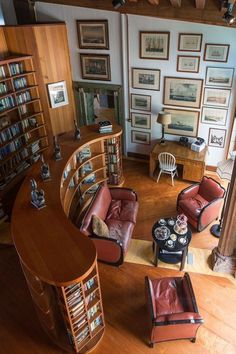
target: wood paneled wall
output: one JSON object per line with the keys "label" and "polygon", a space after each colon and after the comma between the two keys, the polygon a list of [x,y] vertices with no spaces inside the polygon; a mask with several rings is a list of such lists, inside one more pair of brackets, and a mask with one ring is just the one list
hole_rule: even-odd
{"label": "wood paneled wall", "polygon": [[[70,65],[66,26],[64,23],[56,23],[58,24],[34,25],[12,26],[7,26],[3,28],[5,35],[8,48],[10,52],[29,54],[33,55],[36,71],[37,81],[39,85],[39,90],[49,137],[50,142],[53,135],[55,135],[70,131],[74,128],[75,110],[74,97],[72,87],[71,65]],[[51,108],[48,93],[47,84],[60,81],[66,81],[69,104],[58,108]]]}
{"label": "wood paneled wall", "polygon": [[0,57],[1,57],[7,54],[8,50],[8,48],[6,42],[4,33],[3,28],[0,28]]}

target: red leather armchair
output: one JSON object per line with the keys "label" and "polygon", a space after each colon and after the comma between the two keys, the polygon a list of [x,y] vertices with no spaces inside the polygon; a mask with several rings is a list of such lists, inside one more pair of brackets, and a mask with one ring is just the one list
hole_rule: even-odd
{"label": "red leather armchair", "polygon": [[146,276],[145,279],[145,287],[150,321],[150,346],[153,347],[155,343],[165,341],[180,339],[189,339],[195,343],[197,330],[203,322],[203,320],[199,313],[194,293],[189,275],[186,272],[183,277],[175,277],[161,278],[153,280]]}
{"label": "red leather armchair", "polygon": [[208,226],[211,222],[219,217],[219,215],[225,193],[225,189],[217,182],[214,179],[204,176],[201,182],[193,185],[185,189],[178,195],[177,202],[177,210],[179,213],[183,213],[188,217],[188,221],[197,231],[201,231]]}

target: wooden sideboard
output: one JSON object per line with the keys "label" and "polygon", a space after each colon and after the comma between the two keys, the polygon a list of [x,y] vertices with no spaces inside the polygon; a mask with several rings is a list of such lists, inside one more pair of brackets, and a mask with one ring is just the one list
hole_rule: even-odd
{"label": "wooden sideboard", "polygon": [[174,155],[176,159],[176,163],[183,166],[183,179],[186,180],[198,182],[202,179],[205,169],[205,159],[207,148],[206,148],[200,152],[193,151],[188,147],[181,145],[177,142],[171,141],[165,141],[167,142],[163,145],[158,142],[153,148],[150,154],[150,158],[149,171],[150,177],[153,178],[155,169],[158,165],[158,155],[162,152],[166,152],[170,153]]}
{"label": "wooden sideboard", "polygon": [[[90,351],[95,347],[102,337],[105,328],[95,246],[92,241],[75,227],[68,217],[70,207],[68,200],[72,203],[72,194],[75,195],[85,176],[78,179],[77,184],[72,187],[73,193],[71,193],[70,180],[74,179],[77,171],[83,166],[86,161],[98,159],[94,173],[99,172],[97,183],[109,179],[109,170],[106,176],[106,154],[104,147],[108,140],[121,137],[122,129],[118,126],[114,126],[112,133],[100,134],[96,126],[81,127],[81,140],[74,140],[73,132],[59,137],[58,141],[61,148],[62,160],[54,161],[52,149],[44,158],[49,165],[52,180],[42,181],[40,174],[41,162],[37,162],[29,171],[17,195],[14,206],[12,216],[11,230],[14,243],[18,253],[27,282],[39,319],[46,333],[54,340],[57,345],[70,352],[83,353]],[[43,189],[45,193],[46,206],[38,211],[31,203],[31,185],[30,181],[33,177],[37,183],[38,189]],[[76,163],[65,180],[65,172],[67,167],[84,148],[94,145],[103,151],[93,151],[94,156]],[[102,179],[100,173],[101,169],[103,172]],[[103,167],[98,167],[101,161]]]}

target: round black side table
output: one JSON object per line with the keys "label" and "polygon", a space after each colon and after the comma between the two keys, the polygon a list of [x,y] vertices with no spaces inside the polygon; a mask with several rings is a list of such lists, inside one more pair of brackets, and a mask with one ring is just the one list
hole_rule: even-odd
{"label": "round black side table", "polygon": [[[153,225],[152,231],[152,235],[154,242],[154,265],[158,267],[158,259],[164,262],[172,264],[180,263],[180,270],[183,270],[185,264],[186,258],[188,251],[188,246],[190,242],[192,237],[192,233],[189,227],[187,227],[187,232],[184,234],[179,234],[175,232],[174,227],[176,220],[176,218],[164,218],[166,219],[161,219]],[[165,226],[168,230],[168,237],[164,240],[158,239],[156,235],[156,229],[162,227],[160,226]],[[168,244],[169,240],[171,240],[171,235],[176,235],[176,240],[172,242],[171,248]],[[179,242],[184,239],[187,240],[183,243]],[[160,220],[164,220],[164,224],[159,222]]]}

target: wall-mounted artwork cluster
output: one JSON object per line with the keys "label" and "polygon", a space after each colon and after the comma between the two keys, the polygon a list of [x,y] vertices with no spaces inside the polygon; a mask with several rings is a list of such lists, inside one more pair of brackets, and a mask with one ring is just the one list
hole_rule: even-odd
{"label": "wall-mounted artwork cluster", "polygon": [[[77,27],[79,47],[81,49],[109,50],[109,45],[108,20],[77,20]],[[109,81],[111,80],[110,59],[110,55],[97,54],[93,53],[84,53],[80,55],[81,71],[83,79],[92,80],[96,80]]]}
{"label": "wall-mounted artwork cluster", "polygon": [[[231,90],[234,74],[234,69],[225,67],[206,67],[205,81],[199,74],[201,61],[212,62],[227,63],[230,49],[230,44],[220,43],[205,43],[203,48],[203,34],[199,33],[179,33],[177,46],[176,69],[176,73],[186,73],[196,75],[195,77],[187,77],[163,76],[163,110],[171,113],[171,124],[165,126],[165,134],[193,137],[197,137],[200,118],[202,123],[209,124],[208,141],[208,146],[220,147],[224,147],[226,133],[224,129],[214,128],[214,125],[225,126],[227,120],[228,110],[230,103]],[[131,85],[132,89],[160,91],[162,83],[161,76],[161,71],[158,67],[158,61],[163,60],[168,60],[171,55],[170,50],[170,32],[158,31],[139,31],[139,59],[158,60],[155,68],[147,67],[140,68],[133,67],[131,71]],[[141,93],[131,93],[130,106],[132,112],[130,113],[132,128],[139,128],[139,134],[145,134],[144,139],[136,139],[136,133],[131,130],[131,141],[137,143],[147,143],[148,140],[144,129],[151,129],[152,105],[153,95],[148,95],[145,92]]]}

